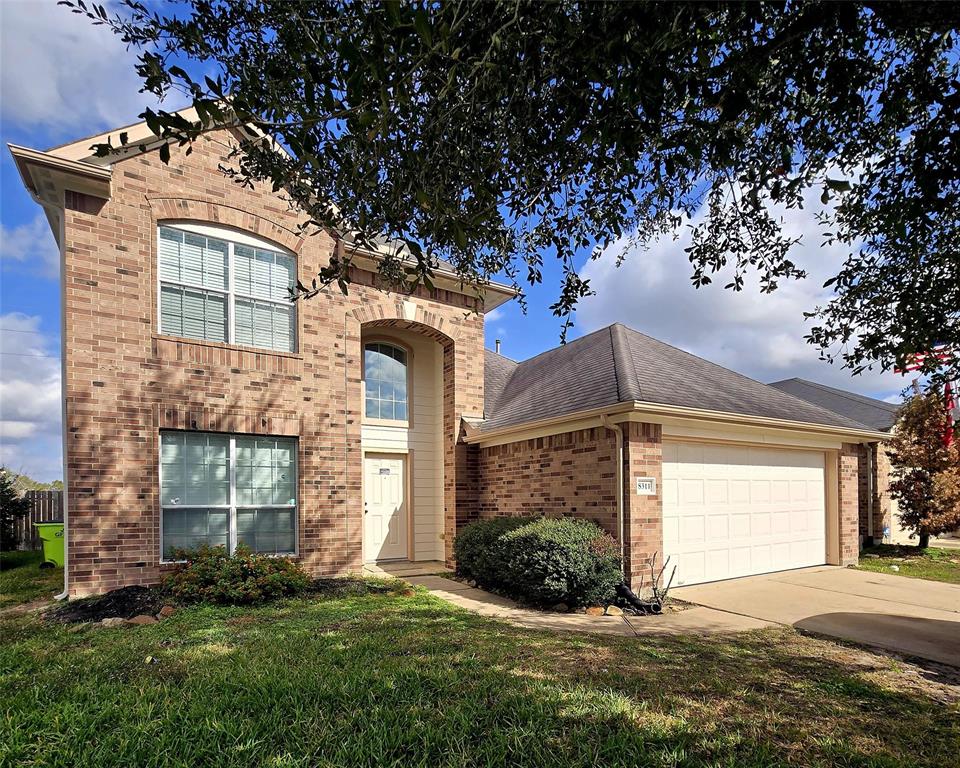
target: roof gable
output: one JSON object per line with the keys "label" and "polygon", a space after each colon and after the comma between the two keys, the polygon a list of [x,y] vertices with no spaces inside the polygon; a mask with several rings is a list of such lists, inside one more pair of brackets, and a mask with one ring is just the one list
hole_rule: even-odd
{"label": "roof gable", "polygon": [[496,396],[488,401],[486,419],[481,429],[485,431],[548,419],[628,402],[639,402],[786,420],[861,430],[869,428],[862,423],[757,381],[619,324],[614,324],[517,364],[507,378],[498,373],[495,378]]}

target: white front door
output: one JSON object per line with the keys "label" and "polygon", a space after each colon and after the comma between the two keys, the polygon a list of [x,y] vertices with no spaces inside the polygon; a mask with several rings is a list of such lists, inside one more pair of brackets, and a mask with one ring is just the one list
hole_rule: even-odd
{"label": "white front door", "polygon": [[408,526],[405,496],[405,456],[367,455],[364,460],[364,557],[367,562],[381,560],[406,558],[408,554]]}
{"label": "white front door", "polygon": [[733,445],[663,442],[663,529],[664,555],[672,556],[670,567],[677,565],[675,585],[698,583],[822,564],[826,561],[825,460],[824,452]]}

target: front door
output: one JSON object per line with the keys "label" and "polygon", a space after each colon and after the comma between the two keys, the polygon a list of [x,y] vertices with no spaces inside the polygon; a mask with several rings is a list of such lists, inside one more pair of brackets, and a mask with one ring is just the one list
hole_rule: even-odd
{"label": "front door", "polygon": [[367,455],[364,460],[364,557],[367,562],[391,559],[401,559],[408,557],[408,528],[405,492],[405,456]]}

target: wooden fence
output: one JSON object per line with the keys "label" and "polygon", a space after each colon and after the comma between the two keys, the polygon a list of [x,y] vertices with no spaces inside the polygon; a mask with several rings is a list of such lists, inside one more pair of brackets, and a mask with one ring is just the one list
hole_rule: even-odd
{"label": "wooden fence", "polygon": [[17,519],[14,524],[14,532],[15,548],[19,550],[38,550],[42,547],[34,523],[54,521],[63,521],[62,491],[56,490],[31,490],[24,494],[31,504],[31,511],[26,515]]}

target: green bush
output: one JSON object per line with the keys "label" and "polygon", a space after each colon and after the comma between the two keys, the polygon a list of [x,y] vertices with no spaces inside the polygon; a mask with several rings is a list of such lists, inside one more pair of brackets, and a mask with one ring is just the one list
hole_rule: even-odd
{"label": "green bush", "polygon": [[590,522],[568,518],[498,518],[476,522],[465,527],[455,540],[454,551],[460,573],[475,580],[482,585],[530,602],[544,605],[562,602],[574,605],[600,604],[614,600],[616,587],[622,580],[619,548],[614,539]]}
{"label": "green bush", "polygon": [[232,557],[223,546],[211,547],[205,545],[195,550],[173,550],[174,559],[182,560],[166,578],[165,585],[172,595],[185,602],[204,602],[233,605],[247,605],[300,594],[310,586],[311,580],[299,564],[287,558],[256,554],[243,545],[238,545]]}

